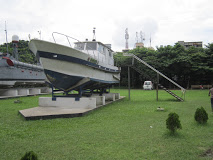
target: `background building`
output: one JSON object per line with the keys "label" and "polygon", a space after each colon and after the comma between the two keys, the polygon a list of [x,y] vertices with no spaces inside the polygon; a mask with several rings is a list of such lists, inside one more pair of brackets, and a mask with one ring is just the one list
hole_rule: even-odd
{"label": "background building", "polygon": [[189,47],[193,46],[197,48],[202,48],[203,44],[202,46],[202,41],[194,42],[190,42],[178,41],[179,44],[185,47],[185,49],[189,48]]}
{"label": "background building", "polygon": [[135,43],[135,48],[143,48],[144,47],[144,43],[140,42],[141,43]]}

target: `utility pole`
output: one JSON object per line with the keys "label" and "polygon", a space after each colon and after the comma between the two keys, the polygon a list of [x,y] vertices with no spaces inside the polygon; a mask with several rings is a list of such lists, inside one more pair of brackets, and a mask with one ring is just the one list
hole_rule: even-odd
{"label": "utility pole", "polygon": [[157,80],[156,93],[156,99],[158,102],[158,91],[159,79],[159,74],[157,72]]}
{"label": "utility pole", "polygon": [[128,65],[128,91],[129,101],[130,99],[130,67]]}

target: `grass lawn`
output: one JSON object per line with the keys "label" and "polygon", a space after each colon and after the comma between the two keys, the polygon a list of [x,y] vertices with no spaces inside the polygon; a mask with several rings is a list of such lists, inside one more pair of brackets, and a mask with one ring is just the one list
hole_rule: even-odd
{"label": "grass lawn", "polygon": [[[18,114],[19,110],[38,106],[38,96],[19,98],[23,103],[14,103],[15,99],[0,100],[0,160],[18,160],[28,151],[34,151],[38,156],[39,160],[68,160],[75,159],[82,160],[87,159],[96,160],[110,159],[108,160],[117,159],[127,160],[134,159],[153,159],[160,159],[165,160],[180,159],[195,160],[213,159],[212,155],[210,156],[200,156],[206,151],[210,149],[213,151],[213,114],[210,107],[210,99],[208,96],[208,90],[189,90],[186,94],[186,101],[182,102],[175,101],[172,96],[161,90],[159,92],[159,102],[156,101],[156,91],[131,90],[131,101],[128,100],[128,90],[119,90],[117,89],[110,92],[119,92],[122,96],[126,96],[127,98],[123,100],[91,112],[83,117],[46,120],[26,121]],[[171,135],[166,128],[166,120],[170,112],[175,112],[179,115],[182,126],[182,130],[178,130],[175,135]],[[195,122],[194,118],[194,114],[197,108],[202,106],[205,108],[209,116],[209,119],[206,125],[200,125]],[[157,107],[162,107],[166,111],[156,111]],[[180,95],[180,91],[176,91]]]}

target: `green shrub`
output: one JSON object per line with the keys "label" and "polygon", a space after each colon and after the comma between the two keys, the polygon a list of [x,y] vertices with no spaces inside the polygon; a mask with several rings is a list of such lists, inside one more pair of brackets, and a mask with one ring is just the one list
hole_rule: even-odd
{"label": "green shrub", "polygon": [[167,120],[166,121],[166,125],[169,130],[173,133],[178,129],[182,129],[182,128],[179,118],[178,114],[174,113],[170,113],[168,116]]}
{"label": "green shrub", "polygon": [[20,159],[23,160],[38,160],[37,155],[32,151],[28,152],[24,153],[26,154]]}
{"label": "green shrub", "polygon": [[208,115],[206,111],[202,106],[201,108],[197,108],[196,112],[195,113],[194,117],[197,122],[201,124],[206,123],[208,119]]}

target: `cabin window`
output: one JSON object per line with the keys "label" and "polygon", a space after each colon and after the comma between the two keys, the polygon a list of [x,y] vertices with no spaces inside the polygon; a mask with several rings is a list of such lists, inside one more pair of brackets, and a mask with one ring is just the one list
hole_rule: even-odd
{"label": "cabin window", "polygon": [[84,43],[76,43],[74,47],[76,49],[80,50],[84,50]]}
{"label": "cabin window", "polygon": [[104,46],[103,49],[102,54],[105,54],[106,52],[106,50]]}
{"label": "cabin window", "polygon": [[106,55],[109,55],[108,49],[106,47],[105,50]]}
{"label": "cabin window", "polygon": [[105,47],[99,44],[98,50],[100,53],[105,55]]}
{"label": "cabin window", "polygon": [[97,48],[97,43],[87,43],[86,48],[86,50],[96,50]]}
{"label": "cabin window", "polygon": [[108,50],[110,58],[111,56],[112,58],[112,53]]}

